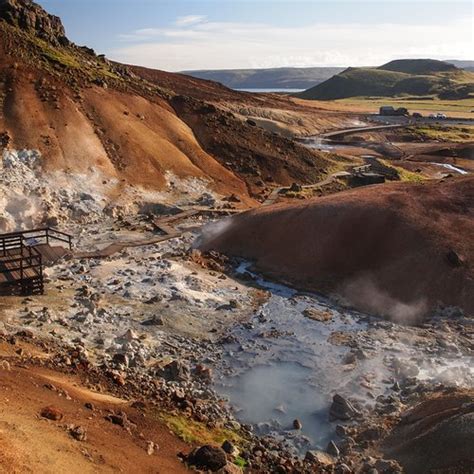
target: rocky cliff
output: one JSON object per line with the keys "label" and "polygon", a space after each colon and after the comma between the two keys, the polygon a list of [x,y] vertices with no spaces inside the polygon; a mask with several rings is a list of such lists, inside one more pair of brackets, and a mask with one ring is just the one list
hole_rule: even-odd
{"label": "rocky cliff", "polygon": [[0,0],[0,18],[4,20],[12,26],[17,26],[26,31],[33,32],[39,37],[51,43],[59,45],[68,45],[69,43],[65,33],[65,30],[59,17],[49,14],[40,6],[30,0]]}

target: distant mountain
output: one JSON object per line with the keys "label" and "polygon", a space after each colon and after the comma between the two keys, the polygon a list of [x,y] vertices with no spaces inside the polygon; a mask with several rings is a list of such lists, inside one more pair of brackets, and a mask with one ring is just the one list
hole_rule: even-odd
{"label": "distant mountain", "polygon": [[446,99],[459,99],[468,97],[474,93],[474,74],[458,68],[452,64],[446,62],[428,59],[413,59],[408,60],[396,60],[376,68],[349,68],[324,82],[296,95],[301,98],[320,100],[329,100],[361,96],[367,96],[390,97],[407,95],[412,96],[435,96]]}
{"label": "distant mountain", "polygon": [[344,68],[330,67],[314,67],[310,68],[284,68],[262,69],[245,69],[185,71],[182,73],[196,78],[210,80],[222,83],[226,86],[235,89],[305,89],[323,82],[344,70]]}
{"label": "distant mountain", "polygon": [[474,61],[464,60],[446,60],[446,62],[454,65],[459,68],[470,71],[474,71]]}

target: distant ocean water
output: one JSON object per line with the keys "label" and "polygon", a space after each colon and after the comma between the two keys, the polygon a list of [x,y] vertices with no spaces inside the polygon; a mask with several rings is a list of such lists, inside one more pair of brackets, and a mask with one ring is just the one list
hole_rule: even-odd
{"label": "distant ocean water", "polygon": [[294,89],[274,88],[250,88],[246,89],[235,89],[235,90],[244,92],[257,93],[285,93],[289,94],[296,93],[304,91],[304,89]]}

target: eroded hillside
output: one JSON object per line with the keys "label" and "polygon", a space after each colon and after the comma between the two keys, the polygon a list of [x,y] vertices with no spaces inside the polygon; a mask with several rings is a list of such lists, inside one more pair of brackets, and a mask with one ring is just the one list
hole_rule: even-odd
{"label": "eroded hillside", "polygon": [[[166,190],[172,180],[200,179],[221,196],[235,195],[249,205],[265,193],[267,184],[289,184],[296,179],[319,180],[333,163],[314,151],[309,151],[289,140],[247,121],[249,104],[259,105],[264,110],[272,110],[279,125],[296,131],[295,106],[289,100],[276,97],[254,97],[232,91],[214,83],[183,76],[113,63],[86,47],[79,47],[67,40],[60,20],[49,15],[34,3],[5,0],[0,11],[0,88],[1,104],[0,127],[3,148],[37,150],[41,153],[41,165],[44,170],[93,175],[117,181],[116,193],[124,185],[128,184],[154,191]],[[319,125],[312,109],[306,119],[300,120],[300,131],[304,132]],[[220,133],[227,127],[235,134],[236,140],[230,141],[226,133]],[[210,118],[208,103],[212,103],[212,122]],[[176,105],[186,103],[186,108]]]}

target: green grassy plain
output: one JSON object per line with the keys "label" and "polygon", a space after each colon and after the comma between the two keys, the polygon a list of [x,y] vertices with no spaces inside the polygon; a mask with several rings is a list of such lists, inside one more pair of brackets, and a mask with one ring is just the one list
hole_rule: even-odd
{"label": "green grassy plain", "polygon": [[474,119],[474,97],[465,99],[454,100],[428,99],[422,99],[414,97],[380,98],[382,97],[353,97],[355,98],[340,99],[333,101],[336,104],[340,104],[349,108],[352,106],[359,107],[370,108],[370,111],[376,112],[382,105],[390,105],[396,107],[404,107],[408,108],[410,112],[432,113],[441,112],[452,114],[461,114],[466,117]]}
{"label": "green grassy plain", "polygon": [[311,107],[322,110],[369,114],[378,113],[380,107],[386,105],[392,106],[396,108],[401,107],[406,107],[410,113],[419,112],[426,116],[432,113],[440,112],[444,113],[453,118],[465,118],[474,119],[474,97],[463,99],[451,100],[434,98],[406,97],[354,97],[350,98],[323,101],[319,100],[305,100],[294,98],[292,100],[297,103],[306,107]]}
{"label": "green grassy plain", "polygon": [[420,126],[421,125],[411,128],[413,133],[420,135],[423,139],[443,141],[456,142],[462,143],[474,141],[474,125],[450,126],[432,125]]}

